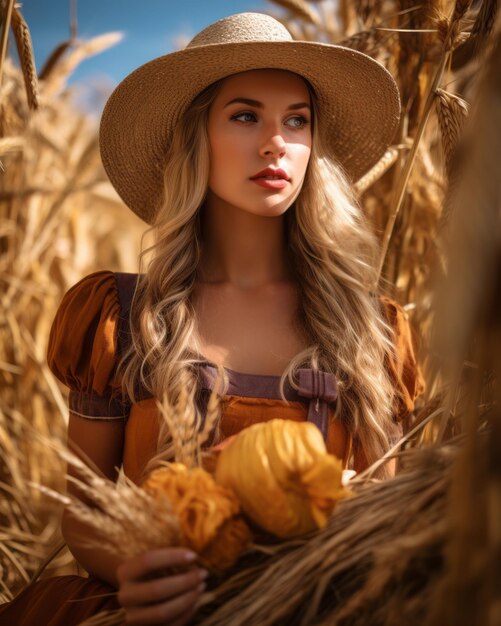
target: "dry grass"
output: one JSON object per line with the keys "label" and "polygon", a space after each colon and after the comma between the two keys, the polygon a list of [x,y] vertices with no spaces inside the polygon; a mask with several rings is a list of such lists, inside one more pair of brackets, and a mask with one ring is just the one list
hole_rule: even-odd
{"label": "dry grass", "polygon": [[[31,577],[44,559],[60,542],[59,519],[61,507],[26,486],[28,481],[40,482],[52,487],[64,487],[64,465],[44,447],[29,439],[21,417],[43,434],[51,434],[64,439],[68,416],[65,395],[46,365],[46,350],[50,324],[62,294],[84,274],[102,267],[133,271],[144,226],[130,211],[126,211],[105,176],[98,153],[96,122],[73,108],[70,91],[63,87],[64,72],[57,68],[39,86],[39,111],[31,111],[27,101],[23,75],[8,59],[3,69],[0,117],[1,182],[0,195],[0,386],[0,486],[5,497],[0,498],[0,522],[3,538],[0,553],[0,601],[10,599]],[[58,557],[48,573],[75,572],[73,557],[67,551]]]}
{"label": "dry grass", "polygon": [[[500,37],[496,21],[497,0],[484,0],[479,6],[465,1],[429,0],[418,6],[405,0],[349,2],[276,1],[278,16],[297,38],[343,43],[381,60],[395,76],[402,92],[403,114],[397,138],[381,162],[358,186],[362,205],[383,243],[380,289],[399,300],[410,314],[428,390],[405,425],[407,467],[393,480],[383,484],[371,483],[369,473],[358,483],[359,497],[345,502],[324,532],[300,541],[256,547],[226,581],[214,581],[205,596],[199,623],[224,625],[253,622],[312,624],[420,624],[491,625],[499,618],[499,590],[487,581],[499,579],[499,536],[501,436],[497,379],[501,370],[499,325],[501,261],[499,245],[499,165],[501,160],[499,95]],[[143,225],[125,209],[107,181],[98,156],[96,123],[74,109],[65,81],[78,62],[117,41],[116,33],[89,42],[65,41],[46,63],[36,91],[27,29],[17,20],[23,73],[8,61],[3,68],[0,117],[0,153],[2,172],[0,195],[0,346],[0,491],[0,601],[10,599],[34,576],[43,560],[60,546],[59,519],[63,503],[29,486],[37,482],[58,493],[64,490],[64,459],[30,435],[31,429],[64,442],[67,417],[65,394],[44,363],[48,333],[60,296],[85,273],[102,268],[134,272]],[[70,553],[60,552],[42,575],[46,576],[76,571]],[[463,101],[480,101],[471,125],[465,119]],[[454,436],[466,444],[432,449]],[[476,434],[480,425],[489,426],[489,439]],[[114,615],[92,623],[117,623]],[[447,173],[457,173],[448,190]],[[469,568],[475,546],[475,568]]]}
{"label": "dry grass", "polygon": [[164,547],[168,545],[180,545],[180,532],[178,520],[166,500],[156,503],[144,490],[137,486],[121,471],[118,478],[117,483],[101,477],[56,440],[42,438],[41,443],[54,449],[57,455],[79,472],[82,478],[69,477],[70,479],[86,497],[96,504],[91,507],[76,497],[62,494],[34,482],[29,485],[66,505],[66,509],[79,521],[89,526],[98,533],[99,538],[93,541],[83,538],[80,545],[89,548],[99,548],[113,555],[130,558],[147,550]]}

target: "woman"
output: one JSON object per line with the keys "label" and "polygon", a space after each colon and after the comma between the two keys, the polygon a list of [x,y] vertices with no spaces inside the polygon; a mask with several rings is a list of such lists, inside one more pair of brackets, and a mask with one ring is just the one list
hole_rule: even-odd
{"label": "woman", "polygon": [[[398,90],[388,72],[369,57],[341,47],[294,41],[282,25],[268,16],[246,12],[220,20],[197,35],[186,49],[154,60],[129,75],[111,95],[102,117],[100,142],[106,173],[127,205],[152,226],[155,237],[145,274],[127,275],[104,271],[89,275],[68,291],[59,307],[50,336],[48,358],[53,373],[70,388],[69,439],[107,476],[115,480],[119,465],[138,484],[159,458],[170,458],[169,435],[159,423],[154,401],[166,392],[174,398],[182,384],[190,380],[200,389],[194,409],[203,415],[207,390],[213,387],[217,367],[226,372],[221,414],[211,444],[221,446],[246,425],[276,417],[313,421],[323,432],[328,450],[359,471],[383,455],[399,432],[397,423],[407,414],[424,386],[417,368],[405,313],[395,301],[369,293],[375,279],[376,241],[355,201],[350,184],[376,163],[393,137],[399,114]],[[62,531],[75,558],[91,575],[89,579],[69,576],[40,581],[0,610],[0,618],[21,624],[75,624],[102,609],[124,606],[129,624],[187,624],[193,615],[207,574],[195,567],[180,575],[159,577],[158,569],[192,562],[197,556],[180,549],[153,551],[123,562],[78,545],[78,537],[90,531],[65,514]],[[88,598],[118,588],[117,598]],[[386,465],[380,476],[392,473]],[[83,600],[72,605],[62,600]]]}

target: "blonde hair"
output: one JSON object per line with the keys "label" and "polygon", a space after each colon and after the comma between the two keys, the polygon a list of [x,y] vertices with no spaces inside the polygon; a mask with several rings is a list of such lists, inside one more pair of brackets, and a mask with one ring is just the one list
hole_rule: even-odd
{"label": "blonde hair", "polygon": [[[388,434],[392,421],[392,409],[395,391],[384,365],[388,356],[394,356],[394,333],[384,318],[377,299],[369,291],[375,280],[378,243],[354,196],[353,190],[341,168],[327,153],[322,140],[322,118],[312,89],[308,84],[313,104],[312,149],[302,188],[285,215],[287,236],[293,265],[302,296],[298,316],[310,346],[291,360],[280,380],[280,390],[283,397],[285,380],[296,388],[295,372],[298,367],[311,367],[334,373],[337,377],[339,394],[336,414],[353,434],[369,464],[380,458],[389,447]],[[131,341],[119,364],[124,392],[135,402],[137,389],[141,388],[159,400],[167,393],[170,402],[176,402],[182,385],[197,389],[197,365],[202,359],[197,349],[197,329],[192,299],[202,243],[200,212],[208,187],[210,157],[207,124],[209,110],[222,84],[222,79],[208,87],[194,99],[175,129],[166,159],[163,200],[154,225],[155,243],[140,253],[140,267],[146,254],[153,255],[145,272],[140,278],[131,306]],[[148,463],[145,474],[161,460],[171,460],[172,440],[162,419],[157,445],[157,454]],[[220,396],[227,390],[228,378],[220,370],[223,380]],[[196,402],[197,421],[203,423],[200,406]],[[219,431],[217,427],[212,442],[219,440]]]}

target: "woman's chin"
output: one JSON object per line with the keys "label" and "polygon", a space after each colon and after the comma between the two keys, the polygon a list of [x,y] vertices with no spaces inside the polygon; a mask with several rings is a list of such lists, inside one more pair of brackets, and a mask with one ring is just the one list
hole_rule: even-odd
{"label": "woman's chin", "polygon": [[291,205],[293,201],[292,199],[287,199],[276,197],[267,197],[258,202],[249,202],[244,205],[238,206],[241,210],[251,214],[263,217],[277,217],[283,215]]}

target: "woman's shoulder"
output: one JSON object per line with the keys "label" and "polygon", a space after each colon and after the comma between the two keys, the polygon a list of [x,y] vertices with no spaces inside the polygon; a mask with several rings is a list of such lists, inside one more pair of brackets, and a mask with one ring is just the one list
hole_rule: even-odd
{"label": "woman's shoulder", "polygon": [[119,318],[128,318],[132,298],[139,275],[134,273],[116,272],[109,270],[99,270],[84,276],[64,293],[55,315],[51,335],[59,331],[64,331],[64,335],[70,335],[69,339],[82,338],[79,331],[98,330],[105,332],[108,324],[119,322]]}
{"label": "woman's shoulder", "polygon": [[138,274],[119,273],[108,270],[101,270],[86,275],[65,292],[59,305],[52,323],[48,341],[47,360],[50,369],[61,382],[70,389],[70,408],[76,412],[93,415],[93,401],[98,397],[110,397],[120,386],[116,376],[116,367],[121,354],[120,339],[121,328],[128,319],[129,297],[132,297]]}
{"label": "woman's shoulder", "polygon": [[113,300],[123,306],[127,306],[129,301],[132,297],[139,275],[138,273],[118,272],[107,270],[99,270],[86,275],[68,289],[63,296],[58,311],[70,308],[77,308],[83,305],[86,310],[94,309]]}

